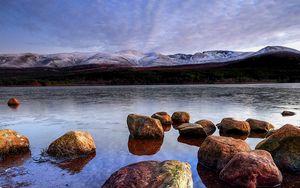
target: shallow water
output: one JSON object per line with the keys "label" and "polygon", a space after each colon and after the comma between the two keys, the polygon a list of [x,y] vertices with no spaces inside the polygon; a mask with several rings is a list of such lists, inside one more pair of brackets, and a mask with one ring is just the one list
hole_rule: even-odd
{"label": "shallow water", "polygon": [[[220,122],[223,117],[234,117],[242,119],[255,118],[268,121],[279,127],[287,123],[299,125],[300,105],[300,84],[260,84],[256,85],[197,85],[165,86],[102,86],[80,87],[4,87],[0,88],[0,129],[8,128],[13,129],[27,136],[31,143],[31,152],[8,159],[0,164],[0,187],[17,187],[100,187],[111,174],[118,169],[131,163],[146,160],[167,160],[172,159],[189,162],[192,166],[194,187],[213,187],[214,183],[209,180],[214,178],[205,177],[204,169],[197,171],[197,153],[201,140],[186,140],[178,137],[178,132],[173,129],[165,133],[164,140],[149,142],[134,140],[129,140],[129,133],[127,127],[126,120],[128,113],[136,113],[150,115],[158,111],[165,111],[171,114],[175,111],[188,111],[191,115],[191,122],[201,119],[209,119],[216,123]],[[42,150],[48,146],[51,142],[69,130],[85,130],[90,132],[93,136],[97,146],[96,155],[66,163],[44,162],[38,163],[33,159],[38,159]],[[9,108],[6,104],[7,100],[15,95],[22,103],[18,109]],[[253,148],[262,139],[256,138],[247,138],[246,142]],[[296,112],[296,116],[282,117],[280,113],[284,110],[290,110]]]}

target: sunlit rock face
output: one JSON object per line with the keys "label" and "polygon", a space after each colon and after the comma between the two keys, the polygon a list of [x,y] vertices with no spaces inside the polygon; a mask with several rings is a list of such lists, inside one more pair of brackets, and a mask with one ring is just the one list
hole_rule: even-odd
{"label": "sunlit rock face", "polygon": [[173,127],[175,128],[179,125],[185,123],[189,123],[190,118],[190,114],[186,112],[174,112],[172,115],[172,124],[176,126]]}
{"label": "sunlit rock face", "polygon": [[145,161],[129,165],[124,167],[120,169],[114,173],[107,179],[102,188],[122,188],[127,187],[148,188],[161,187],[184,188],[193,188],[193,183],[191,170],[191,166],[187,163],[182,162],[174,160],[168,160],[163,162],[155,161]]}
{"label": "sunlit rock face", "polygon": [[240,152],[234,155],[233,157],[222,170],[219,175],[220,179],[234,186],[241,187],[247,187],[251,188],[260,187],[274,187],[280,185],[282,182],[282,175],[280,171],[275,164],[270,153],[264,150],[256,150],[248,152]]}
{"label": "sunlit rock face", "polygon": [[7,103],[8,105],[8,106],[12,107],[16,107],[20,105],[21,104],[19,100],[16,98],[10,98]]}
{"label": "sunlit rock face", "polygon": [[203,128],[207,135],[211,135],[215,132],[216,128],[216,127],[212,121],[205,119],[201,120],[199,120],[194,123],[199,124],[203,127]]}
{"label": "sunlit rock face", "polygon": [[299,127],[288,124],[286,124],[268,137],[259,143],[257,144],[256,149],[260,149],[265,150],[270,152],[277,166],[280,168],[291,171],[295,171],[300,172],[300,129]]}
{"label": "sunlit rock face", "polygon": [[61,157],[77,158],[77,157],[88,154],[95,153],[96,147],[95,143],[90,133],[83,131],[70,131],[65,134],[54,141],[50,144],[47,150],[47,153],[52,156],[60,158]]}
{"label": "sunlit rock face", "polygon": [[251,131],[256,132],[267,132],[274,129],[274,125],[271,124],[271,123],[264,121],[250,118],[246,120],[249,124],[251,129]]}
{"label": "sunlit rock face", "polygon": [[172,121],[170,115],[168,113],[164,112],[158,112],[154,114],[150,117],[157,119],[160,120],[160,121],[163,126],[167,126],[171,125]]}
{"label": "sunlit rock face", "polygon": [[242,134],[249,135],[251,130],[250,127],[249,123],[245,121],[240,120],[233,118],[225,118],[216,126],[219,128],[220,132],[227,133],[231,133]]}
{"label": "sunlit rock face", "polygon": [[157,119],[146,116],[135,114],[129,114],[127,118],[127,123],[130,134],[133,138],[163,138],[164,136],[164,130],[162,126],[160,121]]}
{"label": "sunlit rock face", "polygon": [[3,129],[5,130],[0,130],[0,157],[6,155],[6,154],[17,153],[21,153],[29,150],[30,144],[28,138],[24,136],[13,130],[7,129]]}

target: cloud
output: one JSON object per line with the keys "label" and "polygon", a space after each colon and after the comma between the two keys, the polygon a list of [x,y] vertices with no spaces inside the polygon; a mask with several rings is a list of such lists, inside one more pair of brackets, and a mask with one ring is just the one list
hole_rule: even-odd
{"label": "cloud", "polygon": [[253,0],[246,1],[236,0],[221,1],[215,0],[150,0],[126,0],[122,1],[116,0],[55,0],[51,1],[41,0],[22,0],[18,1],[2,0],[0,4],[0,52],[29,51],[48,53],[59,51],[116,51],[126,49],[135,49],[143,51],[156,51],[164,53],[174,53],[178,52],[191,53],[198,51],[217,49],[228,49],[233,50],[250,49],[260,46],[273,45],[300,44],[300,2],[296,0],[288,0],[284,1],[274,0],[265,1]]}

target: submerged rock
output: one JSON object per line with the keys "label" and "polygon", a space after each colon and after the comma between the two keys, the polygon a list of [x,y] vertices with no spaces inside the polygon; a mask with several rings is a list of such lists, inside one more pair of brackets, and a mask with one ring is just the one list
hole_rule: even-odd
{"label": "submerged rock", "polygon": [[213,122],[209,120],[204,119],[202,120],[197,121],[194,123],[202,125],[203,128],[207,135],[211,135],[215,132],[216,128],[216,127]]}
{"label": "submerged rock", "polygon": [[4,155],[10,154],[13,153],[20,153],[29,151],[30,144],[28,138],[24,136],[13,130],[7,129],[3,129],[5,130],[0,130],[0,157]]}
{"label": "submerged rock", "polygon": [[164,137],[164,131],[162,126],[159,120],[157,119],[146,116],[134,114],[129,114],[127,118],[127,123],[130,134],[133,138],[160,138]]}
{"label": "submerged rock", "polygon": [[297,113],[290,111],[284,111],[280,114],[282,114],[282,116],[293,116]]}
{"label": "submerged rock", "polygon": [[295,171],[300,172],[300,128],[289,124],[286,124],[271,135],[259,143],[257,144],[256,149],[260,149],[265,150],[270,152],[276,164],[279,168],[285,169],[291,171]]}
{"label": "submerged rock", "polygon": [[168,187],[177,188],[193,188],[193,183],[191,170],[191,166],[187,163],[182,162],[174,160],[169,160],[161,162],[157,161],[145,161],[129,165],[122,168],[117,171],[111,175],[109,179],[105,182],[102,188],[125,188],[123,187],[148,188]]}
{"label": "submerged rock", "polygon": [[272,125],[272,124],[268,122],[255,119],[252,119],[250,118],[246,120],[249,124],[251,129],[251,131],[258,132],[266,132],[270,131],[274,129],[274,125]]}
{"label": "submerged rock", "polygon": [[140,139],[132,138],[130,135],[128,141],[128,146],[129,152],[135,155],[140,155],[138,156],[145,155],[153,155],[157,153],[160,149],[162,145],[163,141],[163,138],[155,139]]}
{"label": "submerged rock", "polygon": [[21,104],[19,100],[16,98],[10,98],[7,103],[9,105],[7,106],[15,107],[19,106]]}
{"label": "submerged rock", "polygon": [[177,127],[178,130],[180,135],[182,136],[189,137],[206,137],[207,135],[205,131],[202,126],[202,125],[194,123],[184,123]]}
{"label": "submerged rock", "polygon": [[190,114],[186,112],[174,112],[172,115],[172,124],[177,125],[179,125],[185,123],[189,123],[190,118]]}
{"label": "submerged rock", "polygon": [[151,117],[159,120],[163,126],[170,126],[172,122],[170,115],[165,112],[158,112],[154,114],[151,116]]}
{"label": "submerged rock", "polygon": [[250,147],[249,146],[245,141],[228,137],[216,136],[208,136],[204,141],[200,147],[199,151],[198,152],[198,157],[199,163],[203,164],[203,165],[213,169],[220,170],[223,168],[236,153],[246,151],[250,151]]}
{"label": "submerged rock", "polygon": [[47,151],[48,154],[55,157],[66,157],[75,158],[83,155],[87,155],[93,153],[95,153],[96,147],[96,146],[92,137],[88,132],[82,131],[72,131],[68,132],[51,143],[48,148]]}
{"label": "submerged rock", "polygon": [[245,121],[239,120],[232,118],[225,118],[216,126],[219,128],[220,132],[229,133],[240,134],[244,134],[249,135],[250,133],[250,127],[249,123]]}
{"label": "submerged rock", "polygon": [[275,164],[270,153],[266,151],[262,150],[255,150],[248,152],[240,152],[234,155],[233,157],[222,170],[219,175],[220,179],[234,186],[251,188],[260,187],[272,187],[280,185],[282,182],[282,175],[280,171]]}

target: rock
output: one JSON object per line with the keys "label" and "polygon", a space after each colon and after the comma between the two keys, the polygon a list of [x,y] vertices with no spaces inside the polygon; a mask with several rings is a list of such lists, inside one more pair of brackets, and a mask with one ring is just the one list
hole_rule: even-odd
{"label": "rock", "polygon": [[293,116],[297,113],[290,111],[284,111],[280,114],[282,114],[282,116]]}
{"label": "rock", "polygon": [[230,137],[214,136],[208,136],[204,141],[200,147],[199,151],[198,152],[198,157],[199,163],[200,163],[207,167],[218,170],[221,170],[237,152],[250,151],[250,148],[248,144],[244,141],[239,139],[235,139]]}
{"label": "rock", "polygon": [[102,188],[125,188],[123,187],[148,188],[170,187],[175,188],[193,188],[193,183],[191,170],[191,166],[187,163],[182,162],[173,160],[169,160],[161,162],[157,161],[145,161],[129,165],[124,167],[120,169],[114,173],[107,179]]}
{"label": "rock", "polygon": [[170,115],[165,112],[158,112],[154,114],[151,116],[151,117],[159,120],[163,126],[170,126],[172,122]]}
{"label": "rock", "polygon": [[258,120],[256,119],[252,119],[250,118],[246,120],[249,124],[250,125],[251,131],[258,132],[267,132],[274,129],[274,126],[272,124],[265,121]]}
{"label": "rock", "polygon": [[29,150],[30,144],[28,138],[20,134],[13,130],[7,129],[3,129],[5,130],[0,130],[0,157],[9,154],[14,153],[18,154],[19,153],[28,152]]}
{"label": "rock", "polygon": [[216,126],[219,128],[220,132],[228,133],[239,134],[244,134],[249,135],[250,133],[250,126],[248,122],[239,120],[232,118],[225,118]]}
{"label": "rock", "polygon": [[92,137],[88,132],[82,131],[71,131],[69,132],[68,132],[51,143],[48,148],[47,151],[48,154],[55,157],[65,157],[76,158],[81,156],[90,154],[95,153],[96,147],[96,146]]}
{"label": "rock", "polygon": [[234,155],[233,157],[222,170],[219,175],[220,179],[234,186],[241,187],[253,188],[260,187],[274,187],[280,185],[282,182],[282,175],[280,171],[275,164],[270,153],[266,151],[262,150],[256,150],[248,152],[240,152]]}
{"label": "rock", "polygon": [[128,142],[128,146],[129,152],[135,155],[140,155],[138,156],[145,155],[153,155],[157,153],[160,149],[162,145],[163,141],[163,138],[153,139],[138,139],[130,137],[129,136]]}
{"label": "rock", "polygon": [[203,128],[207,135],[211,135],[215,132],[216,128],[216,127],[213,122],[209,120],[204,119],[202,120],[197,121],[194,123],[202,125]]}
{"label": "rock", "polygon": [[190,117],[189,113],[185,112],[174,112],[172,115],[172,124],[177,125],[179,125],[185,123],[189,123]]}
{"label": "rock", "polygon": [[18,99],[16,98],[10,98],[7,103],[9,107],[10,106],[15,107],[20,105],[20,103]]}
{"label": "rock", "polygon": [[266,134],[265,138],[269,137],[270,136],[279,130],[277,129],[275,129],[270,131]]}
{"label": "rock", "polygon": [[192,123],[184,123],[177,127],[178,131],[179,129],[179,133],[181,136],[192,137],[206,137],[207,135],[202,126],[203,125]]}
{"label": "rock", "polygon": [[127,123],[130,134],[133,138],[160,138],[164,137],[164,131],[162,126],[159,120],[157,119],[146,116],[134,114],[129,114],[127,118]]}
{"label": "rock", "polygon": [[270,152],[276,164],[279,168],[287,170],[296,172],[300,172],[300,128],[289,124],[286,124],[271,135],[259,143],[257,144],[256,149],[260,149],[265,150]]}

